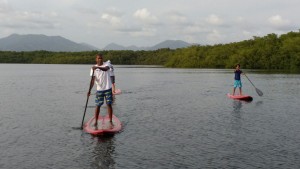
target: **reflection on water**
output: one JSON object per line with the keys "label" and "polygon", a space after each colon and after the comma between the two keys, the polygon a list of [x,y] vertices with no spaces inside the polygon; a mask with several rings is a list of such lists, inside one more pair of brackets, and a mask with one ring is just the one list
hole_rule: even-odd
{"label": "reflection on water", "polygon": [[257,107],[262,106],[263,102],[264,101],[258,101],[256,102],[255,103],[255,104]]}
{"label": "reflection on water", "polygon": [[[233,109],[234,114],[235,113],[239,113],[241,109],[243,106],[243,104],[248,104],[252,103],[252,99],[251,101],[239,100],[233,100],[233,107],[232,105]],[[262,104],[262,101],[258,101],[257,103],[256,101],[256,105]]]}
{"label": "reflection on water", "polygon": [[233,112],[235,113],[239,113],[241,108],[242,108],[242,101],[234,100],[233,103]]}
{"label": "reflection on water", "polygon": [[93,160],[90,165],[91,168],[100,169],[104,169],[115,168],[115,162],[113,156],[115,150],[114,143],[113,135],[106,135],[108,136],[94,137],[95,142],[96,141],[94,149],[92,152],[92,158]]}
{"label": "reflection on water", "polygon": [[[227,98],[225,94],[232,91],[232,70],[198,69],[177,69],[146,67],[114,67],[118,85],[122,90],[122,94],[115,96],[113,107],[114,114],[119,118],[123,125],[123,131],[111,137],[94,137],[78,129],[81,123],[86,101],[86,91],[90,81],[90,65],[17,65],[19,69],[15,69],[16,65],[5,64],[0,64],[0,114],[0,168],[70,168],[99,169],[106,168],[129,169],[154,168],[299,168],[300,150],[299,146],[300,132],[299,96],[300,92],[300,75],[290,74],[271,75],[262,73],[250,72],[252,81],[264,92],[264,97],[258,97],[253,87],[247,80],[243,82],[243,92],[254,97],[252,102],[237,101]],[[94,116],[94,95],[89,98],[85,121]],[[102,105],[101,114],[107,113],[106,105]]]}

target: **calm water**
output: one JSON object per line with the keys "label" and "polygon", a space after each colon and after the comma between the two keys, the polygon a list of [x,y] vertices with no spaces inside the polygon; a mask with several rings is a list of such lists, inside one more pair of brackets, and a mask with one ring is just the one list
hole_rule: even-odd
{"label": "calm water", "polygon": [[[232,90],[233,74],[231,70],[184,69],[152,68],[116,66],[116,77],[117,87],[122,89],[123,94],[115,97],[114,112],[123,124],[123,131],[111,137],[94,137],[76,128],[80,127],[90,80],[89,73],[90,65],[42,65],[0,64],[0,168],[6,169],[19,168],[92,169],[114,168],[118,169],[165,168],[300,168],[300,115],[299,111],[300,87],[300,74],[260,74],[248,72],[248,76],[257,87],[264,92],[264,96],[259,97],[247,79],[243,76],[244,93],[249,94],[255,99],[251,102],[234,101],[227,98],[226,94]],[[85,122],[93,116],[94,106],[94,94],[89,100]],[[105,105],[100,111],[103,116],[106,112]]]}

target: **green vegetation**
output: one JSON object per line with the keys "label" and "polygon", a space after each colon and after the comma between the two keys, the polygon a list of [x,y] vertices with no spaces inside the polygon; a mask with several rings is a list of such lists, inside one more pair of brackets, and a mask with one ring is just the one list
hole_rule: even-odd
{"label": "green vegetation", "polygon": [[106,60],[111,60],[113,64],[134,65],[162,65],[168,67],[191,68],[233,68],[236,63],[240,63],[244,69],[255,69],[278,70],[300,71],[300,31],[298,32],[291,32],[279,36],[275,34],[269,34],[263,37],[253,37],[253,39],[233,43],[201,46],[194,46],[174,50],[168,49],[161,49],[154,51],[100,51],[78,52],[54,52],[44,51],[22,52],[0,51],[0,63],[31,63],[54,64],[95,64],[95,55],[100,52],[104,54]]}

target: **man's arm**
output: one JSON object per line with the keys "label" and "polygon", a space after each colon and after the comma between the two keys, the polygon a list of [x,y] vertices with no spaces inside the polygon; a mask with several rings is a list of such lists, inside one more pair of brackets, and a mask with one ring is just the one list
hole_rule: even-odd
{"label": "man's arm", "polygon": [[103,71],[105,71],[109,70],[109,67],[107,66],[103,67],[93,66],[92,68],[94,69],[92,70],[99,69]]}

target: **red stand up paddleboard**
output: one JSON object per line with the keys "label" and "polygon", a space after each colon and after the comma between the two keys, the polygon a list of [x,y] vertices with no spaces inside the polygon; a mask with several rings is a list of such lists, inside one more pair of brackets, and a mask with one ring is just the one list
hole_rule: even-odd
{"label": "red stand up paddleboard", "polygon": [[254,99],[250,96],[248,95],[232,95],[228,93],[227,96],[232,99],[238,100],[251,101]]}
{"label": "red stand up paddleboard", "polygon": [[121,123],[118,118],[114,115],[113,114],[112,120],[113,124],[112,124],[109,122],[110,120],[108,115],[104,116],[100,116],[99,114],[98,120],[98,124],[96,128],[94,125],[95,121],[95,117],[92,117],[84,126],[84,130],[88,133],[92,134],[93,135],[113,134],[120,131],[122,127]]}
{"label": "red stand up paddleboard", "polygon": [[116,89],[114,93],[113,91],[113,95],[120,95],[122,93],[121,89]]}

